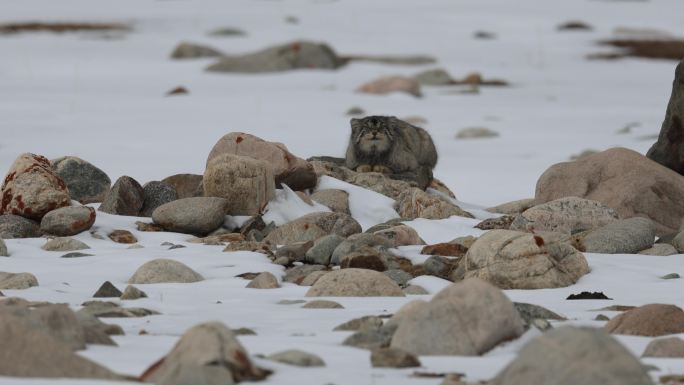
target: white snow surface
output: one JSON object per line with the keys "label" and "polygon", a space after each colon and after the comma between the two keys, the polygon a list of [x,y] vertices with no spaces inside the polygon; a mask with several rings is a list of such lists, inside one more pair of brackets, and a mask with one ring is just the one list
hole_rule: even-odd
{"label": "white snow surface", "polygon": [[[284,143],[296,156],[343,156],[349,133],[347,109],[358,105],[371,114],[423,117],[441,155],[435,173],[479,219],[489,216],[481,208],[533,196],[537,177],[552,164],[585,150],[623,146],[645,153],[658,132],[671,89],[675,61],[632,59],[613,61],[588,60],[585,55],[606,50],[595,43],[618,27],[651,28],[684,37],[682,0],[619,1],[469,0],[328,0],[233,1],[71,0],[4,1],[0,2],[0,22],[47,21],[123,22],[132,24],[133,32],[120,34],[64,34],[32,33],[0,36],[0,170],[6,170],[18,154],[28,151],[55,158],[66,155],[80,156],[106,171],[113,180],[127,174],[142,183],[183,172],[202,173],[207,154],[217,139],[233,130]],[[75,237],[90,245],[92,257],[61,259],[63,253],[40,250],[45,239],[6,240],[11,256],[0,260],[0,271],[34,273],[41,285],[27,290],[3,290],[5,295],[68,304],[77,311],[107,279],[122,290],[137,267],[154,258],[175,258],[201,273],[207,280],[191,284],[138,285],[150,297],[121,304],[158,310],[162,315],[130,319],[105,319],[122,326],[126,334],[114,338],[119,347],[91,345],[80,354],[123,374],[138,375],[167,352],[188,327],[216,319],[233,328],[250,327],[258,335],[238,337],[252,356],[296,348],[320,355],[327,367],[301,369],[254,358],[258,364],[275,370],[263,384],[439,384],[441,379],[411,377],[415,369],[373,369],[367,351],[340,345],[350,332],[332,332],[336,325],[360,316],[391,314],[407,302],[432,295],[401,298],[335,298],[345,309],[302,309],[300,305],[277,305],[282,299],[303,299],[308,288],[290,284],[274,290],[245,289],[248,281],[234,277],[241,273],[268,271],[280,277],[285,271],[260,254],[247,252],[223,253],[221,247],[188,243],[188,234],[136,232],[133,218],[99,213],[94,230],[103,235],[114,229],[131,230],[144,248],[135,249],[83,233]],[[605,323],[592,320],[600,313],[612,317],[618,313],[594,310],[608,305],[683,304],[684,281],[658,278],[672,272],[684,273],[682,254],[669,257],[586,254],[592,271],[571,288],[505,291],[511,300],[538,304],[568,317],[569,321],[553,323],[601,327]],[[170,61],[170,52],[181,40],[207,44],[229,53],[248,52],[295,39],[325,41],[341,54],[429,54],[439,59],[436,65],[408,67],[355,62],[337,71],[306,70],[275,74],[212,74],[202,71],[213,59]],[[450,87],[425,87],[423,99],[404,95],[370,96],[353,92],[359,85],[382,75],[407,75],[442,66],[458,78],[475,71],[511,82],[511,88],[482,88],[479,94],[460,94]],[[537,331],[530,331],[522,338],[499,347],[481,357],[420,357],[423,372],[464,372],[468,381],[485,380],[495,375]],[[318,185],[345,189],[351,195],[351,211],[364,228],[392,217],[390,201],[326,177]],[[408,222],[428,244],[483,233],[472,226],[479,220],[454,217],[438,221],[420,219]],[[271,214],[285,221],[302,214],[300,202],[285,191],[281,201],[271,202]],[[684,359],[641,359],[654,367],[653,376],[684,373]],[[112,384],[104,381],[0,378],[0,384]],[[455,140],[458,129],[485,126],[501,133],[498,138]],[[604,291],[613,301],[565,301],[567,295],[584,291]],[[590,32],[557,32],[556,25],[577,18],[595,27]],[[637,357],[652,338],[616,336]],[[223,38],[207,36],[208,30],[234,26],[247,32],[245,37]],[[433,294],[449,282],[432,277],[420,277],[413,280]],[[164,97],[164,93],[180,84],[191,90],[188,96]],[[498,38],[484,41],[471,38],[476,30],[494,31]],[[399,252],[421,262],[420,247],[410,245]],[[167,241],[188,246],[172,250],[159,245]],[[631,123],[637,123],[627,135],[616,132]],[[284,22],[290,14],[301,20],[297,25]],[[245,218],[227,218],[237,224]]]}

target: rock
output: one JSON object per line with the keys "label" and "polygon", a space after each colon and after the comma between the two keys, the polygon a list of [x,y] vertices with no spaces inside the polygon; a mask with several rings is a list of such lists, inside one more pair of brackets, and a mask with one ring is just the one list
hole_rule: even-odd
{"label": "rock", "polygon": [[510,227],[511,230],[534,232],[554,232],[568,234],[573,234],[602,227],[619,219],[617,212],[611,208],[599,202],[575,197],[566,197],[532,207],[516,217]]}
{"label": "rock", "polygon": [[33,274],[29,273],[16,273],[0,272],[0,289],[7,290],[16,290],[27,289],[30,287],[38,286],[38,280]]}
{"label": "rock", "polygon": [[178,86],[166,92],[166,96],[182,95],[186,95],[189,94],[189,90],[186,88],[182,86]]}
{"label": "rock", "polygon": [[401,316],[398,321],[398,328],[392,339],[391,348],[398,348],[417,355],[481,355],[503,342],[519,337],[524,331],[523,322],[512,303],[498,288],[478,279],[469,279],[462,282],[453,284],[439,292],[429,303],[415,307]]}
{"label": "rock", "polygon": [[313,273],[318,271],[322,271],[326,269],[326,267],[321,265],[303,265],[299,266],[296,266],[287,270],[284,279],[285,282],[289,282],[299,284],[309,275]]}
{"label": "rock", "polygon": [[488,128],[482,127],[472,127],[470,128],[466,128],[459,131],[456,135],[456,139],[470,139],[489,138],[498,137],[499,133]]}
{"label": "rock", "polygon": [[333,49],[327,45],[308,41],[294,41],[288,43],[270,47],[259,51],[237,56],[224,56],[217,62],[206,68],[206,71],[238,73],[255,73],[287,71],[297,69],[324,69],[331,70],[336,69],[345,64],[345,60],[337,56]]}
{"label": "rock", "polygon": [[324,275],[328,273],[328,271],[318,270],[320,271],[315,271],[305,276],[299,283],[300,286],[312,286]]}
{"label": "rock", "polygon": [[677,273],[670,273],[660,277],[662,279],[677,279],[681,278],[679,274]]}
{"label": "rock", "polygon": [[414,278],[412,275],[400,269],[392,269],[388,270],[382,272],[396,283],[402,288],[405,288],[410,280]]}
{"label": "rock", "polygon": [[[558,314],[540,306],[526,303],[521,303],[515,302],[514,305],[524,323],[526,331],[531,325],[538,326],[538,321],[545,321],[549,319],[554,320],[566,320],[566,318],[559,315]],[[541,330],[545,330],[548,328],[538,328]]]}
{"label": "rock", "polygon": [[139,267],[127,283],[132,284],[170,283],[187,283],[198,282],[204,280],[202,276],[184,264],[173,260],[160,258],[148,262]]}
{"label": "rock", "polygon": [[135,223],[136,227],[136,230],[143,232],[161,232],[166,230],[161,226],[154,223],[148,223],[140,221],[136,221]]}
{"label": "rock", "polygon": [[350,236],[336,247],[331,257],[331,263],[334,264],[339,265],[344,257],[357,251],[365,247],[371,247],[376,249],[385,250],[392,247],[392,242],[386,238],[373,234],[364,233],[362,234],[355,234]]}
{"label": "rock", "polygon": [[673,305],[657,304],[648,304],[625,312],[615,317],[605,325],[604,329],[608,332],[614,334],[654,337],[671,334],[684,333],[684,311],[678,307]]}
{"label": "rock", "polygon": [[431,256],[422,264],[426,274],[438,277],[449,280],[453,271],[457,269],[462,258],[450,258],[439,256]]}
{"label": "rock", "polygon": [[94,301],[89,301],[83,304],[84,307],[77,313],[81,313],[100,318],[134,318],[160,314],[159,312],[144,308],[134,308],[130,307],[124,308],[120,307],[117,303],[112,302]]}
{"label": "rock", "polygon": [[0,372],[3,376],[20,377],[65,378],[94,378],[124,381],[124,378],[113,373],[107,369],[84,358],[74,353],[70,347],[57,340],[39,328],[34,328],[19,318],[11,315],[0,317],[0,339],[3,343],[3,347],[0,351]]}
{"label": "rock", "polygon": [[674,237],[670,243],[674,246],[678,253],[684,253],[684,231],[679,233]]}
{"label": "rock", "polygon": [[372,367],[391,368],[401,368],[420,367],[421,364],[417,357],[412,354],[396,348],[380,348],[371,350],[371,361]]}
{"label": "rock", "polygon": [[421,286],[415,285],[409,285],[403,289],[403,292],[407,295],[428,295],[431,293]]}
{"label": "rock", "polygon": [[141,298],[147,298],[147,294],[143,291],[131,285],[128,285],[120,296],[121,301],[122,300],[133,300]]}
{"label": "rock", "polygon": [[584,22],[577,20],[572,20],[560,24],[555,28],[559,31],[591,31],[593,28],[588,24]]}
{"label": "rock", "polygon": [[64,237],[57,237],[49,240],[40,248],[47,251],[61,251],[63,252],[90,249],[88,245],[78,240],[72,238]]}
{"label": "rock", "polygon": [[678,254],[677,249],[673,246],[669,244],[664,244],[656,243],[652,247],[641,251],[637,254],[647,255],[660,256],[668,256]]}
{"label": "rock", "polygon": [[471,247],[465,257],[466,278],[475,277],[485,280],[502,289],[532,289],[565,287],[575,283],[581,277],[589,272],[589,266],[584,256],[568,244],[559,242],[548,242],[541,236],[509,230],[491,230],[480,237]]}
{"label": "rock", "polygon": [[535,198],[528,198],[530,199],[525,199],[509,202],[496,206],[486,209],[489,212],[507,215],[514,215],[519,214],[534,206],[535,204]]}
{"label": "rock", "polygon": [[115,287],[110,281],[105,281],[100,287],[93,295],[93,297],[98,298],[103,298],[118,297],[122,296],[122,292]]}
{"label": "rock", "polygon": [[414,77],[421,85],[436,86],[452,85],[456,82],[447,71],[443,69],[439,68],[435,69],[423,71],[415,75]]}
{"label": "rock", "polygon": [[317,191],[311,195],[311,199],[316,202],[328,207],[334,212],[344,213],[351,216],[349,205],[349,195],[346,191],[334,189],[326,189]]}
{"label": "rock", "polygon": [[656,227],[651,220],[646,218],[636,217],[633,218],[615,221],[610,223],[603,227],[591,231],[584,235],[580,236],[579,244],[582,246],[584,251],[593,253],[616,254],[635,254],[654,245]]}
{"label": "rock", "polygon": [[192,234],[205,235],[220,227],[225,222],[225,216],[230,204],[226,199],[213,197],[193,197],[180,199],[159,206],[152,214],[153,221],[169,231]]}
{"label": "rock", "polygon": [[1,237],[0,240],[0,256],[8,257],[9,255],[7,247],[3,239]]}
{"label": "rock", "polygon": [[298,242],[279,247],[276,251],[275,256],[277,258],[284,257],[291,263],[297,261],[304,261],[306,252],[313,246],[314,242],[312,241],[307,241],[305,242]]}
{"label": "rock", "polygon": [[679,198],[684,192],[684,178],[679,174],[633,151],[622,148],[615,148],[572,162],[556,164],[545,171],[537,183],[535,199],[539,202],[548,202],[562,197],[575,196],[600,202],[614,209],[622,219],[637,216],[647,217],[656,224],[658,236],[678,231],[684,212],[684,203]]}
{"label": "rock", "polygon": [[172,185],[163,182],[155,181],[147,182],[143,187],[143,194],[144,198],[143,205],[139,216],[151,217],[154,210],[164,204],[174,201],[178,198],[175,189]]}
{"label": "rock", "polygon": [[239,242],[232,242],[225,247],[223,251],[225,252],[246,251],[258,252],[264,254],[269,255],[273,255],[273,247],[269,244],[260,242],[246,241]]}
{"label": "rock", "polygon": [[581,293],[575,294],[571,294],[565,299],[568,300],[611,300],[611,298],[609,298],[602,292],[596,292],[582,291]]}
{"label": "rock", "polygon": [[108,234],[109,239],[117,243],[130,244],[136,243],[138,240],[130,231],[126,230],[115,230]]}
{"label": "rock", "polygon": [[162,182],[172,186],[176,189],[177,199],[204,196],[203,183],[203,176],[194,174],[176,174],[163,179]]}
{"label": "rock", "polygon": [[34,221],[17,215],[7,214],[5,215],[0,215],[0,238],[6,239],[23,238],[31,238],[38,237],[41,235],[38,223]]}
{"label": "rock", "polygon": [[358,106],[353,106],[347,110],[346,115],[350,116],[354,116],[367,115],[366,111],[362,108]]}
{"label": "rock", "polygon": [[271,273],[267,272],[263,272],[258,275],[246,286],[247,288],[262,289],[272,289],[279,288],[280,286],[276,277]]}
{"label": "rock", "polygon": [[362,230],[358,222],[348,215],[340,213],[318,212],[307,214],[276,229],[266,236],[265,241],[274,244],[283,245],[297,242],[314,241],[321,237],[332,234],[336,234],[342,237],[347,237],[353,234],[360,233]]}
{"label": "rock", "polygon": [[60,258],[74,258],[89,257],[94,255],[92,254],[90,254],[78,252],[70,252],[61,256]]}
{"label": "rock", "polygon": [[374,316],[364,316],[364,317],[353,319],[344,323],[339,325],[332,330],[334,331],[356,331],[378,329],[383,326],[383,321],[380,317]]}
{"label": "rock", "polygon": [[272,168],[267,162],[249,157],[227,154],[223,154],[212,158],[207,164],[203,180],[205,196],[225,198],[229,201],[227,213],[231,215],[257,215],[275,195],[275,183]]}
{"label": "rock", "polygon": [[343,341],[343,345],[366,349],[373,349],[389,347],[393,336],[396,331],[398,326],[396,324],[392,325],[385,325],[377,329],[365,329],[357,332],[348,337]]}
{"label": "rock", "polygon": [[307,263],[321,265],[329,265],[331,257],[334,251],[344,240],[344,238],[336,234],[331,234],[317,239],[311,248],[306,251],[304,261]]}
{"label": "rock", "polygon": [[252,363],[247,352],[228,327],[218,322],[207,322],[196,326],[186,331],[170,352],[160,360],[148,368],[140,378],[141,381],[150,382],[161,385],[200,384],[230,384],[245,381],[257,381],[266,377],[268,372],[261,370]]}
{"label": "rock", "polygon": [[75,313],[65,305],[60,305],[46,304],[33,308],[21,305],[15,306],[10,305],[0,307],[0,314],[2,317],[9,316],[17,317],[30,327],[44,331],[57,341],[74,351],[78,350],[82,350],[86,348],[86,340],[84,331]]}
{"label": "rock", "polygon": [[69,206],[71,202],[68,190],[63,180],[53,172],[50,163],[45,157],[29,153],[25,153],[16,158],[11,166],[0,189],[2,197],[0,208],[0,214],[12,214],[35,220],[39,220],[48,212],[61,207]]}
{"label": "rock", "polygon": [[375,248],[367,246],[363,246],[355,251],[341,257],[340,263],[341,269],[353,268],[375,270],[373,271],[384,272],[388,268],[386,260],[383,254]]}
{"label": "rock", "polygon": [[334,301],[324,300],[314,300],[306,303],[302,308],[309,309],[345,309],[342,305]]}
{"label": "rock", "polygon": [[425,255],[444,256],[462,257],[468,252],[468,248],[460,244],[454,243],[439,243],[432,245],[428,245],[422,248],[421,253]]}
{"label": "rock", "polygon": [[682,60],[676,68],[670,99],[666,111],[665,116],[658,139],[649,150],[646,156],[658,163],[680,174],[684,175],[684,162],[679,152],[683,145],[681,133],[684,128],[683,124],[684,120],[684,61]]}
{"label": "rock", "polygon": [[381,95],[397,92],[407,93],[418,98],[422,96],[419,82],[413,78],[402,76],[385,76],[366,83],[360,86],[356,91],[362,93]]}
{"label": "rock", "polygon": [[509,215],[505,215],[500,217],[495,218],[491,218],[484,220],[473,227],[482,230],[505,229],[509,229],[515,217]]}
{"label": "rock", "polygon": [[219,156],[227,154],[247,157],[266,162],[272,170],[272,174],[275,179],[275,186],[280,188],[281,184],[285,184],[295,191],[305,190],[316,186],[317,178],[312,165],[307,161],[292,154],[284,144],[266,141],[250,134],[239,132],[234,132],[223,136],[213,147],[207,159],[207,165]]}
{"label": "rock", "polygon": [[139,215],[144,203],[144,190],[137,181],[130,177],[126,176],[121,176],[114,184],[105,196],[103,201],[97,210],[107,213],[117,215],[135,216]]}
{"label": "rock", "polygon": [[414,229],[406,225],[398,225],[385,230],[381,230],[373,233],[377,236],[383,237],[389,240],[394,248],[401,246],[418,245],[423,245],[425,243]]}
{"label": "rock", "polygon": [[75,156],[69,156],[56,159],[51,162],[53,171],[65,182],[69,192],[70,198],[83,204],[96,203],[102,202],[111,185],[111,181],[105,172],[88,162]]}
{"label": "rock", "polygon": [[182,42],[175,48],[171,54],[171,59],[188,59],[210,57],[219,57],[223,54],[219,51],[210,47],[186,42]]}
{"label": "rock", "polygon": [[225,28],[221,28],[213,30],[207,34],[211,36],[222,37],[231,37],[244,36],[247,34],[242,30],[237,28],[227,27]]}
{"label": "rock", "polygon": [[370,270],[349,268],[331,272],[320,278],[309,290],[306,294],[307,297],[332,296],[347,297],[345,296],[360,297],[389,296],[405,296],[398,285],[388,277],[378,272]]}
{"label": "rock", "polygon": [[400,217],[410,219],[420,218],[431,219],[444,219],[454,215],[469,218],[473,218],[472,214],[468,213],[459,207],[436,196],[433,196],[417,188],[411,188],[398,195],[395,207]]}
{"label": "rock", "polygon": [[104,323],[94,316],[82,312],[80,313],[75,313],[78,322],[82,329],[85,337],[85,342],[88,344],[97,344],[101,345],[118,346],[109,335],[124,335],[123,329],[118,325],[108,324]]}
{"label": "rock", "polygon": [[674,358],[684,358],[684,341],[678,337],[670,337],[668,338],[655,339],[648,344],[642,356],[643,357]]}
{"label": "rock", "polygon": [[645,367],[629,351],[613,338],[601,330],[592,328],[561,327],[545,333],[535,338],[523,347],[516,358],[491,381],[490,385],[511,385],[534,384],[558,385],[577,384],[634,385],[653,385]]}
{"label": "rock", "polygon": [[40,230],[45,233],[60,236],[71,236],[90,229],[94,223],[96,218],[96,213],[93,208],[85,206],[67,206],[48,212],[42,219],[40,225]]}
{"label": "rock", "polygon": [[375,172],[361,173],[357,173],[347,169],[349,174],[346,177],[338,178],[355,185],[369,189],[396,200],[405,191],[412,188],[411,184],[405,181],[392,179],[383,174]]}
{"label": "rock", "polygon": [[266,359],[284,364],[302,367],[324,367],[325,363],[319,356],[296,349],[292,349],[272,354],[266,357]]}

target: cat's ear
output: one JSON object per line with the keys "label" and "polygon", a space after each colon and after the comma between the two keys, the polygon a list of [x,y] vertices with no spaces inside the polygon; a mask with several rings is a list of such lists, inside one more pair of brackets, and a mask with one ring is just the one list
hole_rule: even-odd
{"label": "cat's ear", "polygon": [[360,119],[353,118],[350,120],[350,124],[352,129],[352,134],[356,135],[357,134],[358,134],[361,128],[361,123]]}

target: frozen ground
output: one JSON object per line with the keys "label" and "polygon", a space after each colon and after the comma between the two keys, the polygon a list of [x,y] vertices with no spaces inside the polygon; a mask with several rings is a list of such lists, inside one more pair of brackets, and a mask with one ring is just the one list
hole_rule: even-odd
{"label": "frozen ground", "polygon": [[[550,165],[589,148],[599,150],[619,145],[645,152],[654,140],[641,137],[657,134],[669,95],[675,62],[639,60],[588,61],[585,55],[603,50],[594,43],[610,35],[615,27],[655,28],[684,36],[682,0],[620,1],[469,0],[285,1],[159,1],[123,0],[112,2],[82,0],[0,1],[0,22],[39,20],[131,22],[135,31],[121,35],[81,34],[20,34],[0,37],[0,170],[5,170],[19,153],[30,151],[52,158],[75,154],[102,168],[114,179],[125,174],[144,182],[183,172],[202,173],[209,149],[222,134],[237,130],[285,143],[297,156],[343,155],[349,130],[346,109],[359,105],[370,113],[425,117],[441,157],[435,173],[464,201],[483,206],[533,196],[536,178]],[[182,331],[200,322],[217,318],[231,327],[251,327],[259,335],[239,337],[251,354],[267,354],[294,347],[318,354],[328,363],[325,369],[297,369],[259,360],[258,364],[276,369],[266,384],[437,384],[442,380],[411,378],[412,370],[371,369],[368,352],[339,345],[349,333],[331,331],[335,325],[362,315],[389,314],[413,298],[338,298],[344,310],[301,309],[298,305],[276,305],[280,299],[301,299],[307,288],[287,284],[279,290],[244,290],[247,281],[233,277],[244,272],[283,272],[258,253],[221,253],[221,247],[187,244],[184,234],[135,232],[132,218],[99,214],[96,226],[100,232],[119,228],[132,230],[145,248],[134,250],[84,234],[77,236],[91,246],[94,257],[65,260],[57,253],[40,251],[44,239],[7,240],[12,257],[0,259],[0,271],[30,271],[39,278],[40,287],[4,294],[65,303],[77,308],[107,279],[122,289],[134,270],[147,260],[165,256],[183,261],[209,279],[201,283],[181,285],[140,285],[151,297],[130,304],[159,310],[162,316],[113,320],[125,329],[126,336],[115,338],[120,347],[91,346],[82,354],[120,372],[136,375],[168,351]],[[657,302],[684,305],[682,280],[659,280],[664,273],[683,272],[682,256],[660,257],[586,254],[593,271],[572,287],[552,290],[506,291],[511,300],[536,303],[571,318],[569,323],[599,326],[594,309],[613,304],[636,305]],[[354,63],[335,72],[305,71],[267,75],[221,75],[202,72],[211,60],[171,61],[168,54],[180,40],[205,43],[227,52],[245,52],[300,38],[325,41],[342,54],[426,54],[436,56],[438,65],[412,67]],[[459,78],[472,70],[513,83],[510,88],[483,88],[478,95],[452,93],[450,88],[426,88],[422,100],[403,95],[367,96],[353,92],[363,82],[384,75],[413,73],[442,66]],[[491,378],[535,332],[480,357],[420,357],[426,372],[464,372],[470,381]],[[453,218],[442,221],[418,220],[411,224],[431,243],[477,233],[471,220]],[[502,133],[499,138],[462,141],[453,139],[459,129],[482,125]],[[684,373],[684,360],[646,359],[660,369],[652,375]],[[564,301],[566,295],[584,290],[603,291],[615,301]],[[558,32],[555,25],[575,18],[593,25],[592,32]],[[218,27],[237,27],[247,31],[247,37],[227,38],[209,37],[205,33]],[[0,384],[103,383],[94,381],[49,381],[0,378]],[[618,337],[638,356],[650,338]],[[422,277],[418,282],[434,292],[448,282]],[[181,84],[190,90],[189,96],[163,97],[164,93]],[[476,30],[494,31],[499,38],[485,41],[471,38]],[[172,250],[159,246],[164,241],[186,244],[188,248]],[[640,123],[628,135],[615,132],[632,122]],[[289,15],[299,17],[299,25],[284,22]],[[361,213],[369,202],[355,201]]]}

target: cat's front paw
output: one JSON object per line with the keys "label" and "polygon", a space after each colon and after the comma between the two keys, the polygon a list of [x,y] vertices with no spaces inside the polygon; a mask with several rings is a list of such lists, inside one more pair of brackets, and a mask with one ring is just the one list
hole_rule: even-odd
{"label": "cat's front paw", "polygon": [[370,165],[361,165],[357,167],[355,171],[361,173],[371,172],[373,171],[373,167]]}
{"label": "cat's front paw", "polygon": [[391,169],[385,166],[380,165],[376,165],[372,167],[372,171],[374,172],[378,172],[384,174],[392,174],[393,172]]}

